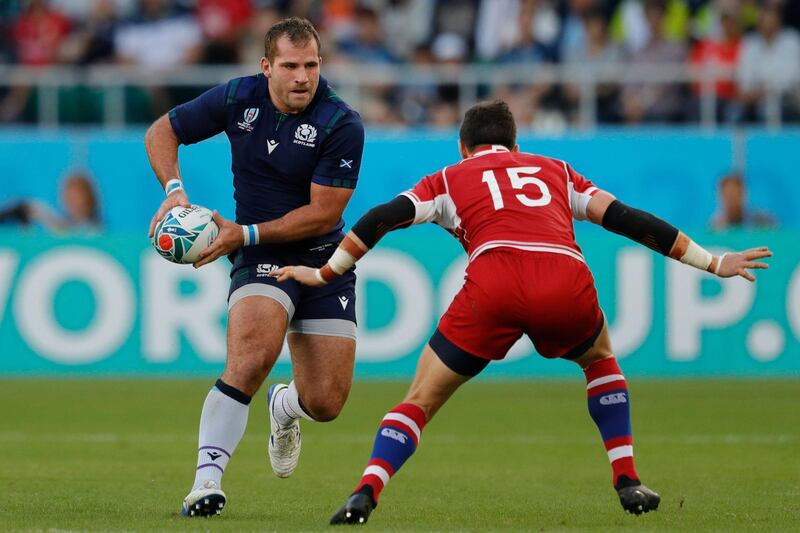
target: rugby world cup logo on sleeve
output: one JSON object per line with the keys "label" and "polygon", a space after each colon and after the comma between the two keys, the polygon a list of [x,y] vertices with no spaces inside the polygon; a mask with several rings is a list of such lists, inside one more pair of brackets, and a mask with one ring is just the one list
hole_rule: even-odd
{"label": "rugby world cup logo on sleeve", "polygon": [[244,110],[243,117],[243,121],[237,123],[238,128],[249,133],[253,131],[253,124],[257,118],[259,114],[259,108],[248,108]]}
{"label": "rugby world cup logo on sleeve", "polygon": [[309,147],[314,147],[317,135],[317,131],[314,126],[307,124],[301,124],[296,130],[294,143]]}

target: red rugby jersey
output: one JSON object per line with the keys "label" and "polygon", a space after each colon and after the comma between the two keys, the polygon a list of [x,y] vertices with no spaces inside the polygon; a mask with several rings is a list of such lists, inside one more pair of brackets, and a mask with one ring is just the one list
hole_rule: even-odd
{"label": "red rugby jersey", "polygon": [[563,161],[529,153],[513,152],[501,146],[492,146],[424,178],[410,190],[402,193],[414,202],[416,210],[415,223],[434,222],[452,232],[461,241],[471,260],[487,250],[500,246],[532,251],[566,254],[582,261],[583,257],[575,240],[572,219],[586,220],[586,206],[597,188]]}

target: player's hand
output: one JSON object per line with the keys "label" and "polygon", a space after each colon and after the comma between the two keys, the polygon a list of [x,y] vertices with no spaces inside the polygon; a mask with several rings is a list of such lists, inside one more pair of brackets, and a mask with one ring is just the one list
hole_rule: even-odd
{"label": "player's hand", "polygon": [[198,268],[212,262],[222,256],[227,255],[243,246],[244,242],[244,238],[242,226],[224,218],[215,210],[213,213],[213,219],[219,228],[219,232],[213,243],[199,253],[198,260],[193,264],[194,268]]}
{"label": "player's hand", "polygon": [[315,287],[321,287],[326,283],[318,278],[316,272],[317,269],[303,266],[286,266],[272,271],[271,275],[281,282],[293,279],[304,285]]}
{"label": "player's hand", "polygon": [[186,194],[183,190],[179,190],[172,193],[165,198],[155,215],[153,217],[150,223],[148,236],[152,238],[156,226],[161,219],[173,208],[178,206],[187,207],[191,207],[191,205]]}
{"label": "player's hand", "polygon": [[754,269],[768,269],[768,264],[754,260],[770,257],[774,254],[766,247],[759,247],[740,252],[728,253],[721,256],[721,263],[716,273],[719,277],[728,278],[736,276],[740,276],[749,281],[754,282],[755,278],[749,270]]}

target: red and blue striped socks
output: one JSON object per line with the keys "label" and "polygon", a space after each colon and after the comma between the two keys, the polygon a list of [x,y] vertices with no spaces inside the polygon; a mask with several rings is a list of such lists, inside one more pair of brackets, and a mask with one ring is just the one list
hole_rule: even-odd
{"label": "red and blue striped socks", "polygon": [[365,492],[370,493],[375,503],[377,503],[379,495],[391,478],[415,451],[418,445],[420,436],[426,422],[425,414],[421,408],[409,403],[401,403],[388,412],[384,417],[378,429],[371,457],[365,469],[360,483],[353,492]]}
{"label": "red and blue striped socks", "polygon": [[631,430],[629,395],[626,381],[615,358],[611,357],[594,363],[584,370],[587,383],[588,405],[589,413],[600,431],[613,471],[613,481],[615,488],[631,483],[638,484],[638,476],[634,467],[632,429]]}

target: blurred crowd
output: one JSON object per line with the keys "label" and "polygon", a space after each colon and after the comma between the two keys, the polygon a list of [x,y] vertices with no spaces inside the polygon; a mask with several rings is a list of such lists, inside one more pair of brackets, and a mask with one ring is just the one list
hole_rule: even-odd
{"label": "blurred crowd", "polygon": [[[733,74],[712,84],[719,122],[764,121],[772,104],[786,121],[800,120],[800,0],[215,0],[0,0],[0,63],[34,66],[120,64],[167,72],[183,65],[249,65],[256,71],[267,29],[283,16],[298,15],[311,19],[322,34],[323,75],[327,65],[421,66],[478,64],[517,65],[530,71],[532,81],[538,67],[554,64],[587,70],[616,64],[657,66],[661,64],[717,65]],[[596,86],[594,107],[600,123],[676,123],[699,120],[702,88],[694,83],[619,83],[609,80]],[[362,89],[356,106],[369,124],[399,126],[415,125],[452,126],[459,122],[460,84],[419,82],[392,86],[377,84]],[[501,97],[508,101],[522,126],[533,126],[547,120],[568,124],[578,119],[580,87],[566,83],[506,83],[495,79],[477,88],[476,97]],[[126,87],[127,122],[146,122],[205,88]],[[99,122],[103,115],[103,97],[99,88],[73,87],[59,91],[62,122]],[[37,90],[31,86],[0,87],[0,121],[37,121]]]}

